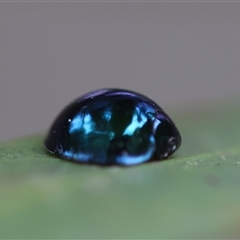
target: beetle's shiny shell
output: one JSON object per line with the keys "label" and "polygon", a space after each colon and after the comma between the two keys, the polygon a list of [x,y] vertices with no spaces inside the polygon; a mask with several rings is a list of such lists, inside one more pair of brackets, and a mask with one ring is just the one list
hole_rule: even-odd
{"label": "beetle's shiny shell", "polygon": [[137,164],[153,160],[165,159],[174,153],[179,147],[181,143],[181,137],[179,132],[172,120],[169,117],[157,104],[147,97],[135,92],[119,89],[101,89],[89,93],[77,99],[64,109],[52,124],[47,137],[45,141],[45,145],[50,152],[68,160],[83,163],[92,163],[100,165],[130,165]]}

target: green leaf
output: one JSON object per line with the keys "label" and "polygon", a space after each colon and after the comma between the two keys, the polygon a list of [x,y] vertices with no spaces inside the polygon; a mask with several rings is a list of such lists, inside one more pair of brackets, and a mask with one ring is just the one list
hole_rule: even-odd
{"label": "green leaf", "polygon": [[0,238],[240,238],[240,134],[239,128],[240,118],[240,106],[239,101],[234,101],[230,104],[214,104],[192,110],[170,114],[178,126],[183,138],[183,144],[180,150],[171,158],[165,161],[150,163],[132,167],[102,167],[77,164],[55,158],[46,152],[43,145],[43,134],[0,143]]}

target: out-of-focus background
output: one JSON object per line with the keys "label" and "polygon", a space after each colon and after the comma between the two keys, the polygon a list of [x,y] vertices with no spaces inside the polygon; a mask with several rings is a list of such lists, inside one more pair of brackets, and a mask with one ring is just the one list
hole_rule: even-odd
{"label": "out-of-focus background", "polygon": [[0,141],[40,131],[46,131],[58,113],[64,106],[77,97],[89,91],[99,88],[114,87],[130,89],[143,93],[156,101],[171,115],[171,111],[179,111],[186,106],[192,106],[210,101],[226,100],[239,95],[240,81],[240,3],[166,2],[153,3],[115,2],[67,2],[63,3],[45,2],[0,2]]}

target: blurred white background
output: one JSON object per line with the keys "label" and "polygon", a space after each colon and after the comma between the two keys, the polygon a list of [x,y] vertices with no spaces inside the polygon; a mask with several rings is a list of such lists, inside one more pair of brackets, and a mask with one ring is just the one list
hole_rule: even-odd
{"label": "blurred white background", "polygon": [[221,99],[239,95],[240,85],[240,3],[182,2],[144,2],[58,2],[0,2],[0,141],[40,131],[46,131],[60,110],[72,100],[85,93],[98,88],[115,87],[134,90],[142,93],[152,98],[169,113],[168,108],[177,108],[181,106]]}

